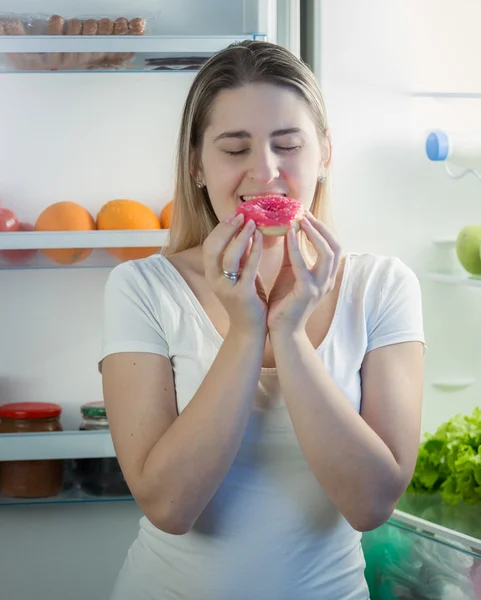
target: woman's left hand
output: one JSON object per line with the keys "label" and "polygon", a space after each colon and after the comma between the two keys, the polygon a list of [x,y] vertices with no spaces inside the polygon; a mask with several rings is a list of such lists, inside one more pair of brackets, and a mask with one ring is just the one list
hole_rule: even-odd
{"label": "woman's left hand", "polygon": [[270,333],[281,330],[288,333],[292,333],[305,329],[308,318],[323,297],[334,288],[343,250],[333,235],[323,223],[315,219],[310,213],[307,213],[301,222],[301,229],[312,244],[318,255],[316,262],[312,268],[308,269],[300,250],[297,237],[294,231],[290,230],[285,239],[283,263],[268,298],[268,306],[267,325]]}

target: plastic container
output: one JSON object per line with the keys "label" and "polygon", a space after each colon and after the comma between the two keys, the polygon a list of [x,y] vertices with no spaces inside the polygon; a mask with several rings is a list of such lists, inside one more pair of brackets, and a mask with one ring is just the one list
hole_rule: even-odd
{"label": "plastic container", "polygon": [[[63,486],[64,460],[26,460],[24,461],[10,461],[0,462],[0,493],[11,497],[30,498],[52,497],[57,495]],[[13,433],[54,432],[62,430],[60,419],[62,408],[56,404],[35,402],[25,402],[0,405],[0,434]]]}
{"label": "plastic container", "polygon": [[[77,459],[73,461],[74,479],[86,493],[97,496],[121,496],[130,495],[130,491],[124,477],[116,457]],[[87,431],[100,430],[109,430],[105,407],[103,402],[93,402],[82,405],[81,409],[82,419],[79,429]]]}
{"label": "plastic container", "polygon": [[481,131],[454,131],[450,132],[442,130],[432,131],[427,137],[426,142],[426,154],[431,161],[442,161],[448,164],[470,171],[481,173]]}
{"label": "plastic container", "polygon": [[[151,22],[158,17],[135,14],[113,15],[103,14],[67,17],[55,14],[28,14],[0,13],[0,35],[13,35],[20,36],[24,35],[77,36],[142,36],[151,29]],[[110,53],[88,52],[61,52],[31,53],[8,53],[7,57],[12,67],[17,70],[68,70],[119,69],[126,66],[135,55],[130,52],[114,52]]]}

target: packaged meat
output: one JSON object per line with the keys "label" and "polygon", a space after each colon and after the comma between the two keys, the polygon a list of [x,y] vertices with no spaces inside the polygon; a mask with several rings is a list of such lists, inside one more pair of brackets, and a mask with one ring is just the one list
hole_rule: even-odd
{"label": "packaged meat", "polygon": [[[157,16],[141,16],[137,14],[125,15],[77,15],[69,17],[58,15],[0,13],[0,35],[96,36],[117,36],[121,35],[136,36],[142,35],[152,30]],[[7,53],[7,58],[13,68],[17,70],[48,70],[53,71],[62,70],[119,69],[125,67],[134,56],[133,52],[63,52],[49,53]]]}

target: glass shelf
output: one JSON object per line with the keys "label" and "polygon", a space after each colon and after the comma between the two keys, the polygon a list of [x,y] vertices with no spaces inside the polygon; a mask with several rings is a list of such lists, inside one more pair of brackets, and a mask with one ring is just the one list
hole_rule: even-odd
{"label": "glass shelf", "polygon": [[462,503],[451,505],[444,503],[439,494],[411,494],[405,493],[399,502],[392,518],[404,524],[438,536],[446,540],[467,546],[481,554],[481,505],[467,505]]}
{"label": "glass shelf", "polygon": [[[0,270],[79,268],[111,268],[121,262],[120,258],[109,252],[106,248],[148,248],[159,249],[167,245],[169,232],[166,228],[159,230],[115,230],[34,232],[0,232]],[[93,252],[81,261],[69,264],[62,264],[53,260],[42,251],[52,249],[93,249]],[[137,256],[126,253],[125,258]]]}
{"label": "glass shelf", "polygon": [[24,433],[0,434],[0,461],[9,461],[57,459],[107,458],[116,456],[111,436],[109,431],[76,431],[63,431],[48,433]]}
{"label": "glass shelf", "polygon": [[363,534],[362,543],[366,564],[365,574],[369,589],[371,600],[389,600],[415,598],[422,600],[474,600],[481,597],[481,554],[461,545],[447,542],[433,535],[429,535],[390,519],[389,522],[377,529]]}
{"label": "glass shelf", "polygon": [[141,36],[92,36],[6,35],[0,36],[0,55],[2,59],[0,66],[0,72],[6,73],[83,72],[158,72],[195,71],[212,54],[235,42],[252,39],[267,40],[265,34],[240,34],[238,35],[188,36],[157,36],[153,35]]}
{"label": "glass shelf", "polygon": [[465,274],[461,274],[457,273],[455,274],[436,272],[428,272],[426,275],[428,279],[441,283],[453,285],[462,285],[474,287],[481,287],[481,276],[477,276]]}
{"label": "glass shelf", "polygon": [[453,99],[481,99],[481,92],[473,91],[468,92],[442,91],[420,91],[416,92],[411,92],[409,95],[416,98]]}
{"label": "glass shelf", "polygon": [[74,484],[66,487],[61,493],[56,496],[47,498],[15,498],[3,495],[0,495],[0,506],[45,505],[62,504],[97,503],[128,502],[135,502],[134,498],[130,495],[124,496],[95,496],[87,494]]}

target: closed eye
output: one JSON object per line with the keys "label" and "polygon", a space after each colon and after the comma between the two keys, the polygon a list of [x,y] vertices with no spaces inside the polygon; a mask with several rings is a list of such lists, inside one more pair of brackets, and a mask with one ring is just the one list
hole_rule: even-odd
{"label": "closed eye", "polygon": [[[297,150],[301,148],[301,146],[295,146],[287,147],[279,146],[275,146],[275,150],[277,150],[281,152],[292,152]],[[225,153],[232,156],[238,156],[244,154],[246,154],[249,150],[249,148],[246,148],[246,149],[235,151],[224,150]]]}
{"label": "closed eye", "polygon": [[288,152],[290,152],[295,151],[301,148],[301,146],[296,146],[286,147],[278,146],[275,148],[281,151]]}
{"label": "closed eye", "polygon": [[244,149],[242,150],[237,151],[233,151],[225,150],[224,152],[229,155],[234,156],[245,154],[249,149]]}

